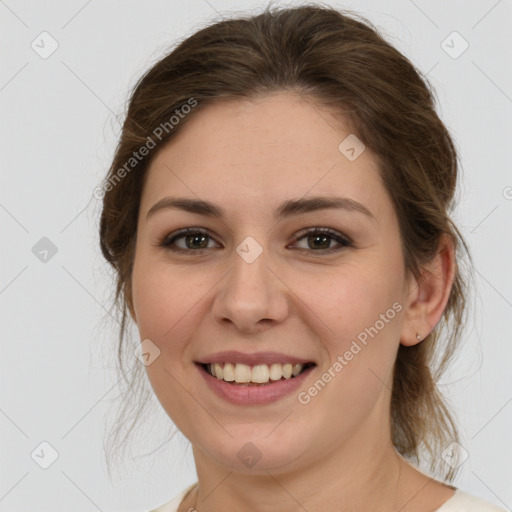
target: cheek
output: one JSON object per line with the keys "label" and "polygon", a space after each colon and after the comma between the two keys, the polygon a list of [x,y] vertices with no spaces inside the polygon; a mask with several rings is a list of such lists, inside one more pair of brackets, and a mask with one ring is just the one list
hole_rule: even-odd
{"label": "cheek", "polygon": [[302,295],[307,301],[313,312],[329,328],[324,330],[325,336],[320,340],[322,349],[326,351],[328,357],[318,378],[326,384],[315,382],[311,388],[303,390],[302,403],[312,400],[305,409],[313,416],[324,418],[324,425],[328,424],[333,436],[339,435],[340,424],[346,433],[356,429],[380,402],[382,408],[381,413],[385,414],[391,384],[392,371],[398,347],[402,320],[401,298],[396,280],[398,274],[372,271],[362,272],[354,268],[351,272],[340,272],[312,283],[307,280],[302,281]]}
{"label": "cheek", "polygon": [[141,338],[149,338],[163,349],[162,343],[165,337],[172,336],[174,330],[186,323],[188,315],[193,315],[193,304],[199,299],[195,297],[200,295],[193,273],[175,267],[171,270],[169,266],[156,262],[147,263],[143,258],[139,258],[134,265],[132,280],[132,290],[134,307]]}
{"label": "cheek", "polygon": [[348,340],[355,339],[361,333],[360,339],[364,339],[364,334],[370,330],[376,336],[374,326],[382,337],[386,334],[396,333],[399,329],[401,304],[400,285],[397,281],[398,274],[388,270],[377,272],[367,266],[365,270],[357,269],[345,269],[341,271],[329,273],[322,277],[316,277],[315,282],[302,278],[301,285],[302,290],[301,295],[328,328],[331,349],[344,349]]}
{"label": "cheek", "polygon": [[190,364],[190,357],[188,353],[189,342],[198,326],[198,315],[204,315],[207,298],[206,292],[213,287],[188,269],[168,265],[141,257],[135,260],[132,278],[132,288],[133,300],[140,340],[149,339],[159,348],[160,354],[152,363],[145,368],[149,380],[157,398],[177,426],[184,431],[190,430],[187,418],[196,416],[201,413],[194,409],[195,401],[191,401],[188,393],[184,393],[180,383],[188,373],[184,363]]}
{"label": "cheek", "polygon": [[[403,321],[403,300],[400,262],[390,258],[385,265],[381,258],[372,262],[368,260],[363,266],[347,267],[319,278],[313,283],[308,279],[301,279],[301,294],[314,313],[329,329],[323,329],[324,336],[321,340],[322,347],[328,354],[328,367],[336,376],[343,375],[334,379],[337,383],[332,388],[357,389],[357,394],[365,390],[370,396],[382,389],[382,385],[390,376],[399,344]],[[350,401],[350,397],[346,396],[340,400]]]}

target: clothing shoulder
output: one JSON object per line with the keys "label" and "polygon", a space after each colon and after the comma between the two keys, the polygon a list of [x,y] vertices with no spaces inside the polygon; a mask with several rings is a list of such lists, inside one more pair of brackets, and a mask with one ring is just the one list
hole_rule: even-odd
{"label": "clothing shoulder", "polygon": [[500,507],[460,489],[457,489],[454,495],[440,508],[435,512],[507,512],[506,509]]}
{"label": "clothing shoulder", "polygon": [[[454,495],[435,512],[507,512],[507,510],[480,498],[458,488]],[[186,494],[197,484],[195,482],[183,490],[170,501],[147,512],[177,512],[178,508]]]}
{"label": "clothing shoulder", "polygon": [[162,505],[155,509],[151,510],[147,512],[177,512],[178,508],[186,494],[197,484],[195,482],[183,490],[170,501]]}

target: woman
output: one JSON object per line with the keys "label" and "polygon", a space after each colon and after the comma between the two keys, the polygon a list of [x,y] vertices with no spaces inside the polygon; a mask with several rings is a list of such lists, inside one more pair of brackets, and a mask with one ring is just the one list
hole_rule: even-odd
{"label": "woman", "polygon": [[497,511],[501,509],[420,471],[413,461],[424,462],[450,482],[461,463],[457,429],[433,378],[433,358],[444,368],[453,353],[463,327],[466,284],[458,264],[467,248],[449,216],[457,180],[457,154],[451,137],[437,115],[428,85],[409,61],[382,38],[371,24],[329,8],[308,6],[291,9],[269,9],[256,17],[219,22],[192,35],[147,72],[134,89],[117,151],[106,181],[100,230],[102,252],[117,272],[117,296],[122,307],[121,352],[128,313],[140,330],[140,356],[154,392],[169,417],[192,444],[198,481],[156,511],[163,512],[238,510],[263,511]]}

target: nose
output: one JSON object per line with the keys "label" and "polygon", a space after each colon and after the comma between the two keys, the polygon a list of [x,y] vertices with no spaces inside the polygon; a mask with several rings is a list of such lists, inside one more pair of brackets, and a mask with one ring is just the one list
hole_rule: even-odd
{"label": "nose", "polygon": [[233,254],[233,268],[219,284],[218,290],[213,303],[213,314],[217,321],[231,324],[241,331],[248,333],[257,333],[283,321],[288,316],[289,306],[287,292],[287,288],[278,277],[276,272],[267,266],[268,262],[264,251],[255,261],[249,263],[236,253]]}

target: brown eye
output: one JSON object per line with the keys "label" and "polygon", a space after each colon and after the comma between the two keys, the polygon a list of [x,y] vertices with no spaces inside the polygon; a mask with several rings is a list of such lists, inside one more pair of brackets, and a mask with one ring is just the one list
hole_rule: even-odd
{"label": "brown eye", "polygon": [[[297,234],[295,238],[295,245],[299,245],[299,242],[304,241],[306,246],[298,247],[301,250],[329,253],[341,250],[347,247],[352,247],[353,245],[349,238],[336,231],[332,230],[329,228],[309,228]],[[338,245],[333,246],[333,242]]]}
{"label": "brown eye", "polygon": [[170,250],[190,252],[195,251],[201,251],[209,248],[208,243],[214,241],[212,237],[207,232],[200,230],[188,228],[167,236],[159,245],[160,245]]}
{"label": "brown eye", "polygon": [[208,243],[208,236],[203,234],[191,234],[184,237],[186,247],[192,249],[202,249],[207,247]]}
{"label": "brown eye", "polygon": [[328,235],[321,234],[323,235],[312,235],[308,236],[308,244],[310,248],[315,249],[328,249],[330,245],[332,238]]}

